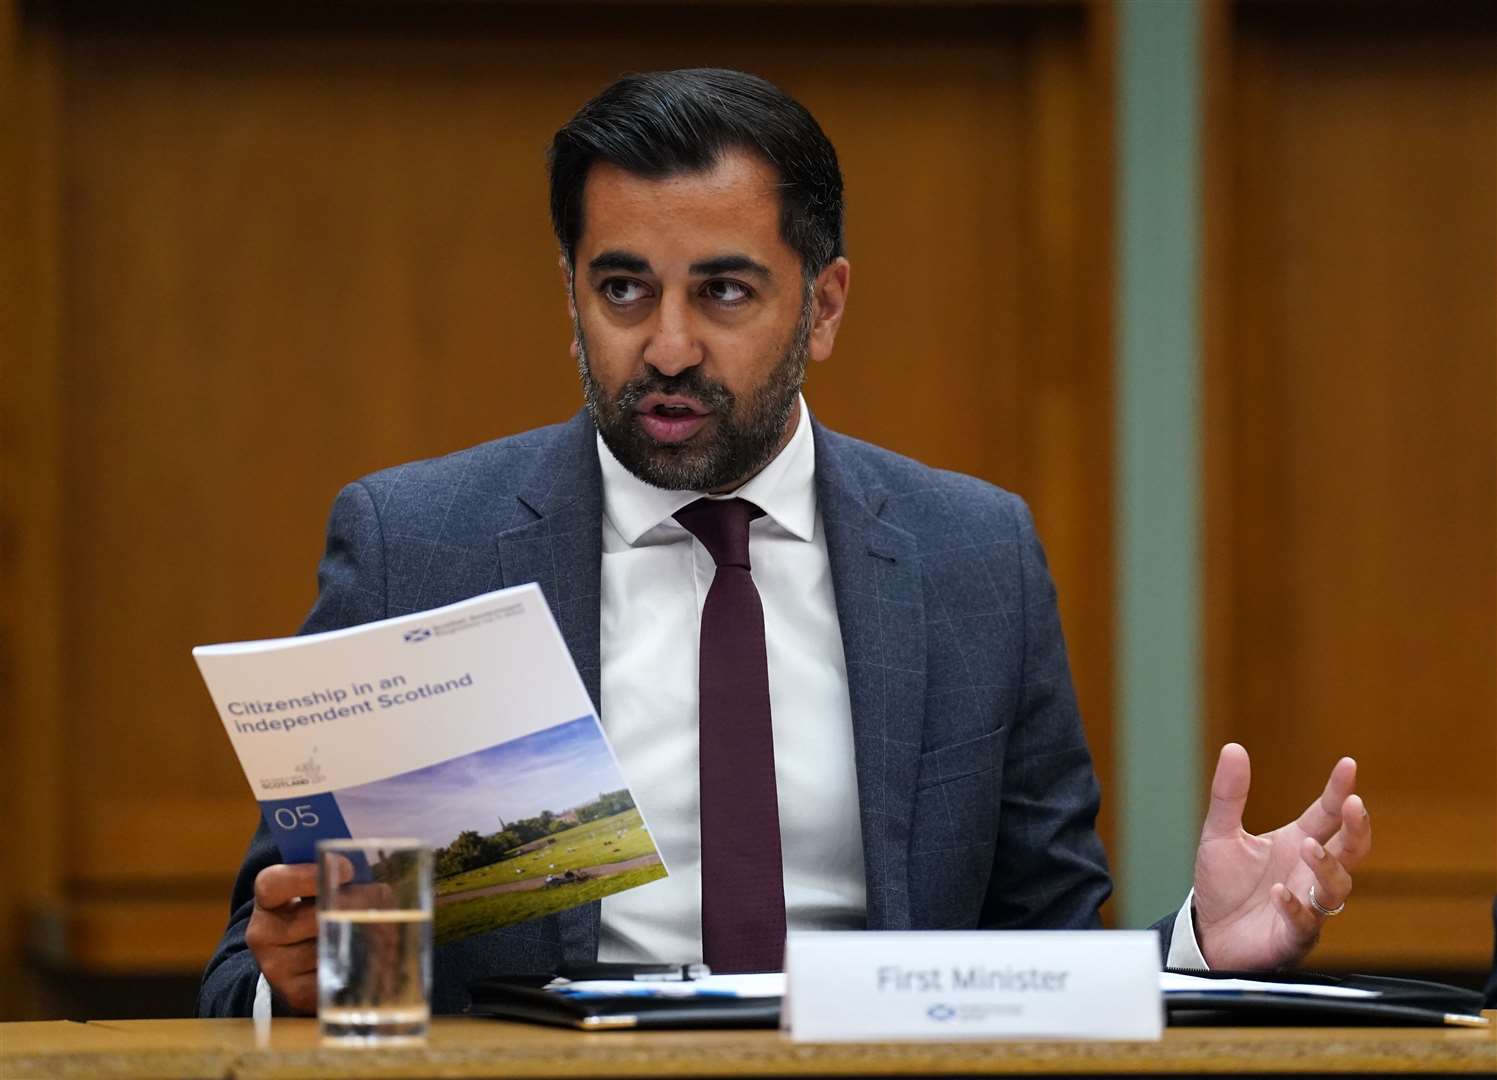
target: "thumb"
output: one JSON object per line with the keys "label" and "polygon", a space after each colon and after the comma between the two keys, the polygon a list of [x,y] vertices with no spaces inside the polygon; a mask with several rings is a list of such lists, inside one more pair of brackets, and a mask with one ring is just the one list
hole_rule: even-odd
{"label": "thumb", "polygon": [[1242,828],[1242,818],[1250,786],[1250,763],[1247,751],[1239,743],[1228,743],[1221,749],[1212,782],[1210,802],[1201,833],[1201,841],[1235,837]]}

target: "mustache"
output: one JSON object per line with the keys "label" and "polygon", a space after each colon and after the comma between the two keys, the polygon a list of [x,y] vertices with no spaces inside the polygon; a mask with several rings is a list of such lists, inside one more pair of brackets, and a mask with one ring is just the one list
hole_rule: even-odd
{"label": "mustache", "polygon": [[615,408],[622,411],[630,411],[649,394],[677,395],[692,397],[714,412],[729,413],[737,402],[734,394],[723,385],[703,376],[698,368],[692,367],[674,376],[667,376],[653,370],[647,374],[624,385],[614,399]]}

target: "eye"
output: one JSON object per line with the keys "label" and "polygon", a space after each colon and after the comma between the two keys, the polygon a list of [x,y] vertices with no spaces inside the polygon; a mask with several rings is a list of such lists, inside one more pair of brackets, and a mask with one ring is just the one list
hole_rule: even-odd
{"label": "eye", "polygon": [[634,303],[645,298],[648,294],[648,290],[644,283],[634,279],[616,277],[607,279],[600,284],[600,292],[609,303],[622,306]]}
{"label": "eye", "polygon": [[726,306],[735,306],[749,299],[752,293],[748,287],[740,282],[728,279],[714,279],[705,283],[702,289],[703,295],[716,303]]}

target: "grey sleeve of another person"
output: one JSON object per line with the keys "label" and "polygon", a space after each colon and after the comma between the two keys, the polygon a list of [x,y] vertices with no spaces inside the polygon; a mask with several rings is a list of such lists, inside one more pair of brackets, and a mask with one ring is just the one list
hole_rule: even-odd
{"label": "grey sleeve of another person", "polygon": [[[329,522],[325,552],[318,570],[319,593],[313,608],[299,632],[305,634],[362,624],[387,617],[385,562],[381,526],[372,496],[362,481],[346,486],[335,501]],[[197,1004],[198,1017],[250,1017],[260,970],[245,941],[245,932],[254,904],[254,881],[260,870],[283,861],[278,848],[262,819],[258,825],[232,888],[228,926],[202,977]]]}

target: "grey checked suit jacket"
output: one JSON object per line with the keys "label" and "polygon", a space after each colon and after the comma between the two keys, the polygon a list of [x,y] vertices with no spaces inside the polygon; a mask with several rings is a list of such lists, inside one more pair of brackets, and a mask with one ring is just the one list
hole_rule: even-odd
{"label": "grey checked suit jacket", "polygon": [[[1082,928],[1095,926],[1111,882],[1093,825],[1100,795],[1076,708],[1052,585],[1029,513],[1019,498],[973,478],[937,470],[815,425],[816,486],[830,559],[848,673],[867,883],[869,929]],[[374,474],[343,489],[333,508],[317,600],[302,632],[323,631],[440,606],[503,586],[539,582],[596,704],[600,673],[601,478],[591,420],[581,412],[569,422]],[[444,946],[435,955],[433,1008],[440,1013],[461,1010],[468,979],[504,972],[541,972],[596,958],[600,908],[597,904]],[[248,1015],[259,971],[244,941],[257,871],[281,858],[262,822],[235,883],[229,927],[203,978],[198,1006],[201,1015]]]}

